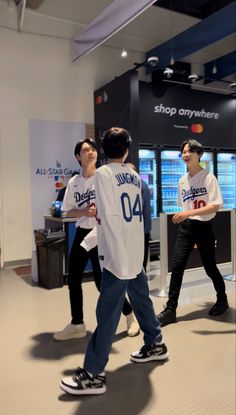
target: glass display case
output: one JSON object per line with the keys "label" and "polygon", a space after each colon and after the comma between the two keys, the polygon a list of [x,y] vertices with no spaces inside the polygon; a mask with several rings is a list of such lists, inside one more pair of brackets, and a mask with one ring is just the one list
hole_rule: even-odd
{"label": "glass display case", "polygon": [[175,150],[162,150],[161,153],[161,182],[162,204],[162,211],[166,213],[177,212],[181,210],[178,206],[178,184],[179,180],[186,172],[186,168],[184,163],[180,152]]}
{"label": "glass display case", "polygon": [[231,209],[236,208],[236,153],[222,153],[217,153],[217,164],[218,180],[221,190],[224,203],[224,209]]}
{"label": "glass display case", "polygon": [[140,149],[139,152],[139,173],[141,178],[145,181],[149,188],[150,193],[151,213],[152,218],[158,217],[157,216],[157,169],[156,152],[153,150],[144,149]]}

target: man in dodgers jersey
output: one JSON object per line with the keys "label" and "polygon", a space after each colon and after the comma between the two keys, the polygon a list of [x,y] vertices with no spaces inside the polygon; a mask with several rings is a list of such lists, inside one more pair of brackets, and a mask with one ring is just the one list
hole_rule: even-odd
{"label": "man in dodgers jersey", "polygon": [[144,345],[139,351],[131,353],[131,361],[138,362],[146,362],[156,360],[165,360],[168,356],[167,348],[163,341],[159,322],[155,315],[154,309],[149,294],[147,279],[142,267],[143,257],[144,235],[141,196],[141,182],[138,174],[124,164],[131,141],[130,137],[127,131],[121,128],[111,128],[105,134],[102,144],[104,152],[108,159],[108,164],[101,167],[97,170],[95,178],[95,188],[97,195],[97,214],[98,220],[97,231],[99,258],[103,273],[100,295],[97,306],[97,327],[88,345],[85,357],[83,369],[78,368],[73,376],[62,379],[60,386],[65,392],[76,395],[103,394],[106,390],[106,379],[104,370],[108,360],[113,340],[119,321],[123,302],[127,291],[133,309],[144,335]]}
{"label": "man in dodgers jersey", "polygon": [[[97,244],[94,244],[93,248],[87,253],[80,245],[86,236],[96,225],[96,195],[94,185],[94,181],[96,169],[97,154],[97,150],[95,141],[88,138],[76,144],[74,154],[81,166],[81,175],[76,175],[69,180],[63,201],[62,210],[66,212],[66,216],[76,218],[76,234],[72,246],[69,259],[69,270],[68,283],[72,321],[63,329],[54,333],[54,339],[58,341],[63,341],[75,338],[82,338],[86,336],[86,327],[84,323],[83,312],[83,301],[82,282],[84,270],[89,259],[92,263],[94,279],[97,289],[100,290],[101,280],[102,276],[98,258]],[[123,312],[127,320],[127,331],[129,336],[133,336],[139,333],[139,327],[133,314],[132,309],[128,301],[124,298]]]}
{"label": "man in dodgers jersey", "polygon": [[197,245],[205,271],[212,281],[217,294],[217,300],[215,304],[209,311],[209,315],[214,316],[218,316],[224,313],[229,307],[225,290],[225,284],[222,276],[216,265],[215,254],[215,238],[212,229],[212,221],[216,214],[219,208],[223,206],[223,201],[216,177],[200,166],[200,159],[203,153],[203,148],[201,144],[195,140],[191,139],[182,143],[181,150],[182,157],[188,168],[188,173],[181,178],[179,182],[179,189],[178,204],[184,211],[174,215],[172,219],[173,223],[180,223],[175,246],[172,263],[172,271],[169,289],[169,298],[165,308],[158,316],[162,326],[176,322],[176,309],[181,288],[184,271],[188,258],[195,244]]}

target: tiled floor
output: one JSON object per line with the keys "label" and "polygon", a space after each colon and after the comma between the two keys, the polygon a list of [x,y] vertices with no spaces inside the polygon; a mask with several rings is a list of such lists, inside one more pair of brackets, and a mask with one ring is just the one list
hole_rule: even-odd
{"label": "tiled floor", "polygon": [[[98,295],[93,282],[85,282],[84,287],[84,305],[86,325],[89,332],[87,339],[56,342],[52,339],[53,331],[62,328],[69,320],[68,292],[67,287],[51,290],[47,290],[32,285],[30,280],[16,275],[11,268],[0,272],[0,325],[1,329],[0,344],[0,365],[1,369],[0,386],[0,414],[5,415],[123,415],[235,415],[235,282],[226,282],[231,309],[224,315],[215,319],[208,316],[208,311],[215,299],[214,291],[210,282],[201,270],[186,273],[178,311],[178,323],[162,328],[170,354],[169,361],[164,363],[130,364],[129,353],[142,345],[142,334],[134,338],[127,338],[125,331],[125,320],[122,316],[107,368],[108,392],[103,396],[78,398],[67,396],[60,391],[58,384],[61,377],[72,372],[75,367],[83,364],[83,357],[88,338],[95,326],[95,306]],[[160,283],[158,264],[151,263],[151,269],[149,273],[149,283],[156,312],[160,311],[167,300],[156,296]],[[230,273],[230,267],[222,267],[222,273]]]}

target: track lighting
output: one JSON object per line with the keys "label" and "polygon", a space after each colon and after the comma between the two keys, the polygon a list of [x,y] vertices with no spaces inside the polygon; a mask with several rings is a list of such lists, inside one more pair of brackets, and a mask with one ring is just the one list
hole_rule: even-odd
{"label": "track lighting", "polygon": [[174,72],[172,68],[166,67],[163,72],[164,76],[168,79],[171,78]]}
{"label": "track lighting", "polygon": [[194,74],[190,74],[188,77],[188,80],[192,83],[194,83],[199,80],[199,76],[197,74],[193,73]]}
{"label": "track lighting", "polygon": [[147,62],[151,67],[155,67],[157,64],[159,60],[160,59],[156,56],[151,56],[147,58]]}
{"label": "track lighting", "polygon": [[236,81],[235,81],[230,84],[230,88],[234,91],[236,91]]}

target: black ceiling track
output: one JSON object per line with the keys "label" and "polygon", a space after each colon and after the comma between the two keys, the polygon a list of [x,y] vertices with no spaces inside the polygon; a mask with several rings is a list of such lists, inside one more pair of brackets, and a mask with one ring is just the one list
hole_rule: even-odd
{"label": "black ceiling track", "polygon": [[154,6],[161,7],[167,9],[197,18],[204,19],[212,14],[217,11],[231,3],[233,0],[194,0],[160,0],[153,4]]}

